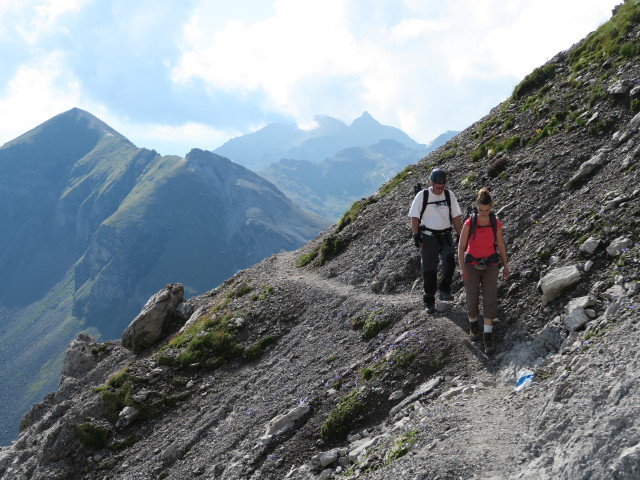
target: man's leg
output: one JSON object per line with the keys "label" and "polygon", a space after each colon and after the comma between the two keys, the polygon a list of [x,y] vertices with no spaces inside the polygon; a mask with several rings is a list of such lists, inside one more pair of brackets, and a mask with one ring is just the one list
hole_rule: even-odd
{"label": "man's leg", "polygon": [[439,287],[440,297],[441,300],[453,300],[453,296],[451,294],[451,287],[453,276],[455,269],[455,258],[454,254],[455,248],[450,233],[447,233],[442,246],[441,247],[440,255],[443,261],[442,276]]}
{"label": "man's leg", "polygon": [[422,264],[423,286],[424,291],[423,300],[428,313],[435,313],[435,295],[437,287],[437,274],[439,247],[438,241],[431,235],[422,235]]}

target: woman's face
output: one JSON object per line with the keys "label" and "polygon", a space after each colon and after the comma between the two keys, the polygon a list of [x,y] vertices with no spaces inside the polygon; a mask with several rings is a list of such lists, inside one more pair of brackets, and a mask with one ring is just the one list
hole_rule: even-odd
{"label": "woman's face", "polygon": [[491,205],[483,205],[479,204],[481,205],[477,205],[478,215],[481,217],[487,217],[489,214],[491,210]]}

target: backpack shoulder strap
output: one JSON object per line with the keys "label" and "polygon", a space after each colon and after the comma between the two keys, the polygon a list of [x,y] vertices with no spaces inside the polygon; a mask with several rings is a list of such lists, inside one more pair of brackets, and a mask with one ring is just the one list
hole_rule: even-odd
{"label": "backpack shoulder strap", "polygon": [[475,230],[477,218],[477,214],[474,212],[472,212],[470,216],[470,223],[469,232],[469,236],[470,238],[473,234]]}
{"label": "backpack shoulder strap", "polygon": [[496,213],[490,212],[490,215],[489,215],[491,227],[493,231],[494,235],[494,239],[496,237],[497,233],[497,218],[495,214]]}
{"label": "backpack shoulder strap", "polygon": [[449,216],[450,224],[453,225],[452,222],[452,215],[451,198],[450,191],[447,189],[444,190],[445,196],[445,200],[449,209]]}
{"label": "backpack shoulder strap", "polygon": [[424,189],[423,192],[423,200],[420,215],[419,219],[421,220],[428,203],[428,199],[429,193],[428,189]]}

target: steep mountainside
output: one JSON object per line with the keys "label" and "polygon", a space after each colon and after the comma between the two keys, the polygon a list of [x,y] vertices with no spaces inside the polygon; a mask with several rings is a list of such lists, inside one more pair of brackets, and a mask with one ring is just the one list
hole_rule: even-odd
{"label": "steep mountainside", "polygon": [[160,156],[157,152],[139,148],[92,115],[76,108],[57,116],[0,148],[0,287],[0,316],[3,334],[0,344],[0,361],[5,382],[0,397],[7,410],[0,425],[2,443],[14,437],[17,420],[37,398],[56,387],[65,345],[83,328],[105,339],[117,338],[160,283],[181,278],[190,296],[207,290],[238,270],[252,265],[277,251],[295,249],[328,225],[326,221],[295,206],[275,186],[249,170],[211,152],[192,150],[186,157]]}
{"label": "steep mountainside", "polygon": [[[133,353],[122,347],[132,341],[130,328],[122,341],[96,343],[90,336],[78,336],[68,350],[60,389],[35,406],[22,420],[19,440],[0,451],[1,478],[172,479],[396,479],[636,479],[640,477],[640,323],[639,309],[640,121],[640,0],[629,0],[618,8],[609,22],[526,77],[509,98],[475,124],[356,204],[337,224],[295,252],[280,253],[236,274],[214,290],[182,302],[180,285],[164,287],[146,307],[140,321],[153,312],[165,312],[167,327],[183,328],[146,350]],[[434,164],[448,169],[450,187],[466,205],[480,186],[489,186],[505,232],[512,275],[499,283],[500,315],[495,327],[498,351],[487,357],[478,343],[470,340],[459,277],[453,302],[439,302],[437,315],[427,316],[421,302],[418,257],[410,238],[407,214],[416,182],[423,182]],[[532,385],[516,392],[513,381],[524,367],[534,372]]]}

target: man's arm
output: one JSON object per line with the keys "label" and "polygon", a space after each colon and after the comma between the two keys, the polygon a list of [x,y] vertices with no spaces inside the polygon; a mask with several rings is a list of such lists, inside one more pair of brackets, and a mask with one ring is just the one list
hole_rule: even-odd
{"label": "man's arm", "polygon": [[461,218],[462,217],[458,216],[452,219],[452,220],[454,228],[456,232],[456,234],[460,235],[461,231]]}
{"label": "man's arm", "polygon": [[412,232],[414,235],[418,233],[419,233],[419,225],[420,221],[419,218],[415,217],[411,217],[411,222]]}

